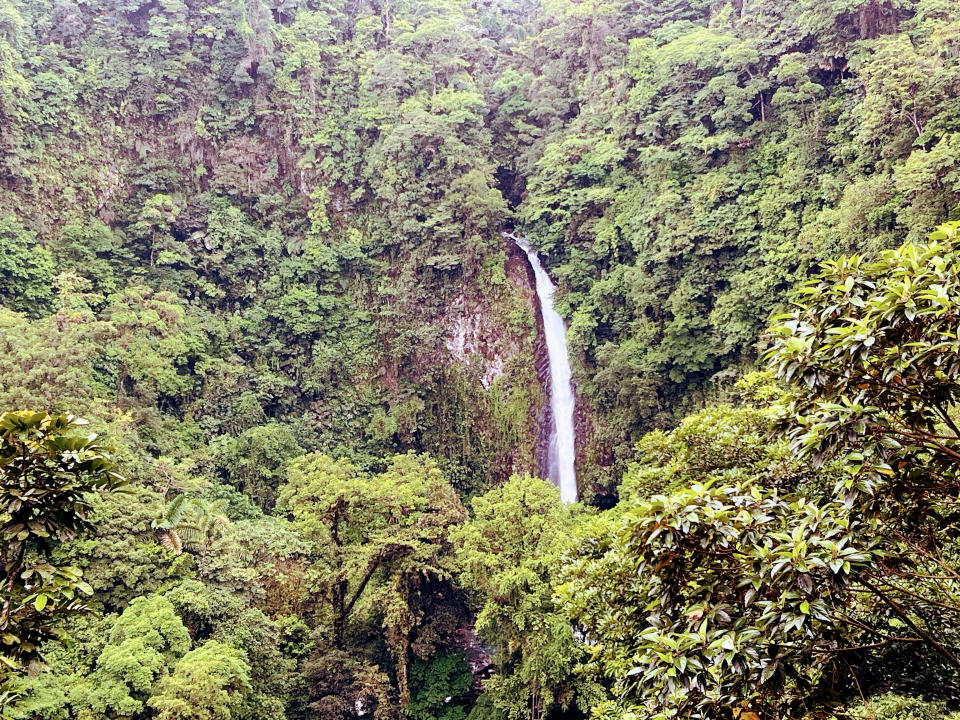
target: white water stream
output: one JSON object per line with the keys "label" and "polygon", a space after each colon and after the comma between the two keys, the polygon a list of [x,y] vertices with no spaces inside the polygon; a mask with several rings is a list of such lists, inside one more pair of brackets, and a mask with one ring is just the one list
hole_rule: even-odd
{"label": "white water stream", "polygon": [[550,435],[548,459],[548,472],[551,481],[559,487],[562,502],[576,502],[578,495],[575,468],[574,397],[564,321],[554,307],[554,295],[556,288],[540,261],[538,254],[525,238],[505,233],[506,237],[514,241],[527,255],[535,274],[536,291],[541,308],[550,369],[551,389],[550,395],[553,423]]}

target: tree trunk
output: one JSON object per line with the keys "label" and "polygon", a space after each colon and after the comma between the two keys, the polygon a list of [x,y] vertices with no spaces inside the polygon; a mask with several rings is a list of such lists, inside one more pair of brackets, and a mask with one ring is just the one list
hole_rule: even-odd
{"label": "tree trunk", "polygon": [[898,31],[898,19],[893,0],[874,0],[858,8],[856,15],[859,38],[864,39],[874,39],[885,33],[892,34]]}
{"label": "tree trunk", "polygon": [[875,35],[875,24],[876,5],[874,1],[859,8],[857,12],[857,18],[858,34],[861,39],[872,39]]}
{"label": "tree trunk", "polygon": [[899,27],[897,13],[892,0],[886,0],[884,6],[887,12],[887,32],[890,34],[897,34]]}
{"label": "tree trunk", "polygon": [[542,713],[541,702],[541,698],[539,690],[539,681],[534,680],[531,686],[531,720],[540,720]]}
{"label": "tree trunk", "polygon": [[347,611],[345,604],[347,584],[346,580],[341,578],[336,581],[333,591],[334,621],[334,646],[339,650],[345,650],[345,634],[347,615]]}
{"label": "tree trunk", "polygon": [[402,635],[402,641],[399,655],[397,672],[401,707],[406,710],[409,706],[410,702],[410,694],[408,678],[408,666],[409,646],[410,642],[409,637],[409,633],[405,632]]}
{"label": "tree trunk", "polygon": [[118,408],[122,397],[122,389],[127,376],[127,363],[122,363],[117,383],[116,399],[115,403]]}

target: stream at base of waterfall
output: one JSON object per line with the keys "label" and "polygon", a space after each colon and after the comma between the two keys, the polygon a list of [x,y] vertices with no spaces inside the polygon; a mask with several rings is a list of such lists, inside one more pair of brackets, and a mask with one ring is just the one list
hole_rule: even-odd
{"label": "stream at base of waterfall", "polygon": [[575,400],[571,380],[571,371],[566,338],[566,327],[562,318],[554,307],[554,295],[556,288],[542,264],[537,252],[525,238],[503,233],[525,252],[534,272],[537,296],[540,304],[550,371],[550,398],[553,424],[550,435],[548,459],[548,469],[549,479],[560,488],[562,502],[576,502],[578,495],[575,468],[575,443],[574,416]]}

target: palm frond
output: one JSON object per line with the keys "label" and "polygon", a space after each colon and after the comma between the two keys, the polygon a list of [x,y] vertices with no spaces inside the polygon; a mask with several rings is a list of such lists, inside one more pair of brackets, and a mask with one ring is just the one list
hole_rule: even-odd
{"label": "palm frond", "polygon": [[207,535],[212,536],[216,535],[218,537],[224,535],[229,529],[232,524],[229,518],[224,515],[210,515],[207,520]]}

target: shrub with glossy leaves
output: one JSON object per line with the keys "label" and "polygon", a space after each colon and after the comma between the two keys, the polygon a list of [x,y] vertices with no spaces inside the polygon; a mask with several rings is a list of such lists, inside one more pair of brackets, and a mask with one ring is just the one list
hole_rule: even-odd
{"label": "shrub with glossy leaves", "polygon": [[[653,719],[721,717],[745,701],[761,706],[768,695],[783,702],[811,687],[843,630],[832,601],[857,569],[873,562],[871,548],[861,546],[847,512],[840,504],[819,505],[800,498],[784,498],[751,480],[732,486],[714,487],[707,483],[630,504],[621,512],[599,518],[583,526],[576,556],[563,569],[558,593],[568,614],[583,628],[592,657],[602,674],[612,679],[619,711]],[[604,705],[597,714],[611,711]]]}
{"label": "shrub with glossy leaves", "polygon": [[960,457],[960,430],[952,412],[960,399],[960,222],[943,225],[926,244],[909,243],[869,261],[854,255],[826,264],[820,275],[801,290],[793,312],[780,317],[770,358],[782,380],[800,387],[792,410],[795,421],[789,431],[794,448],[819,464],[841,453],[847,457],[851,473],[844,481],[849,503],[861,493],[874,495],[887,478],[896,477],[897,492],[925,493],[932,476],[952,477]]}
{"label": "shrub with glossy leaves", "polygon": [[[72,432],[83,421],[66,414],[53,416],[43,412],[7,412],[0,417],[0,567],[0,585],[3,589],[3,602],[0,608],[0,676],[17,662],[34,660],[41,641],[53,635],[60,635],[63,617],[88,610],[83,596],[92,594],[90,586],[83,581],[79,569],[67,566],[57,567],[47,561],[52,544],[89,528],[88,516],[91,506],[91,493],[115,490],[126,481],[116,472],[107,452],[97,441],[96,435],[79,436]],[[28,557],[39,558],[28,563]]]}

